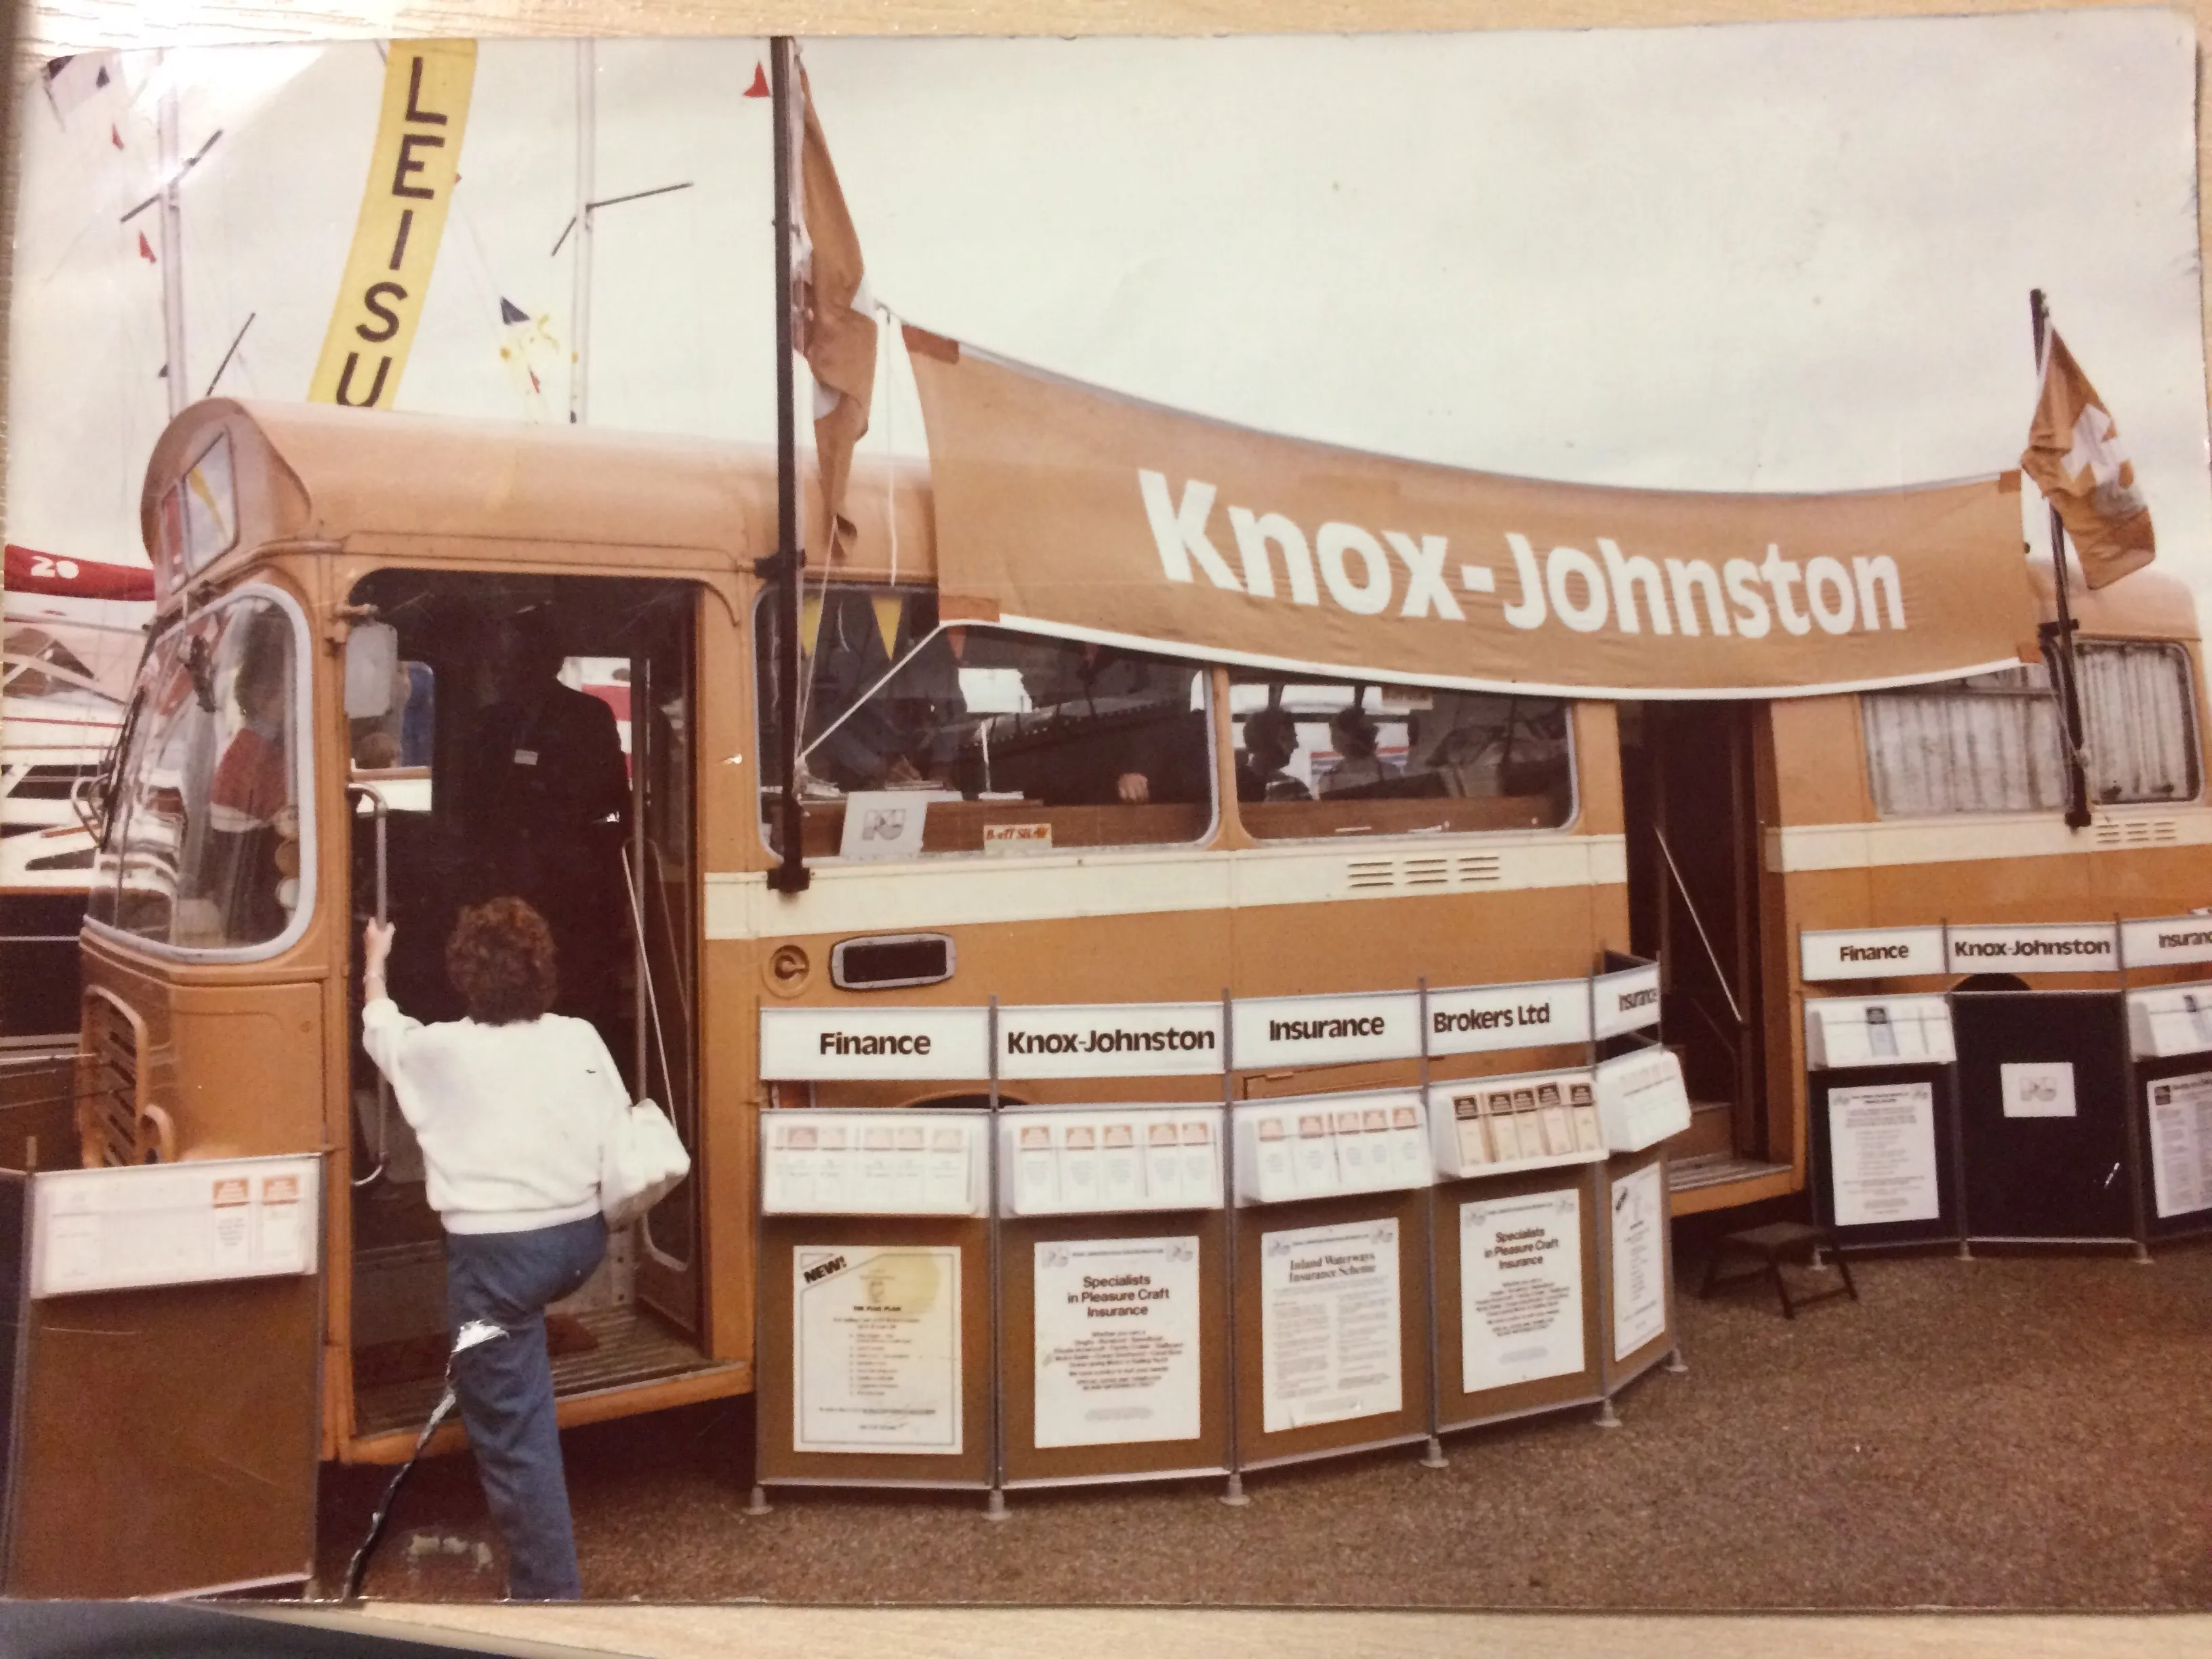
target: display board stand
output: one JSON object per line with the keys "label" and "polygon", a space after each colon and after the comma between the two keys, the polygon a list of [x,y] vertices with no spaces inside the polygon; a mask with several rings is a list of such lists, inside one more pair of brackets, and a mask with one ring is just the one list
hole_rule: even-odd
{"label": "display board stand", "polygon": [[2124,996],[2115,989],[1955,990],[1949,994],[1958,1042],[1960,1222],[1967,1245],[2142,1248],[2137,1150]]}
{"label": "display board stand", "polygon": [[1945,1244],[1966,1250],[1957,1062],[1948,1000],[1939,994],[1888,997],[1821,996],[1805,1000],[1808,1122],[1814,1221],[1830,1234],[1838,1252],[1856,1254]]}
{"label": "display board stand", "polygon": [[1640,1152],[1612,1156],[1599,1170],[1603,1214],[1595,1229],[1601,1264],[1598,1276],[1601,1305],[1599,1347],[1603,1395],[1598,1422],[1607,1428],[1619,1425],[1614,1401],[1628,1385],[1662,1362],[1672,1374],[1687,1371],[1678,1345],[1671,1231],[1668,1222],[1666,1148],[1664,1142]]}
{"label": "display board stand", "polygon": [[[1428,1440],[1431,1433],[1425,1256],[1421,1248],[1426,1188],[1324,1197],[1235,1210],[1237,1292],[1244,1315],[1234,1328],[1237,1473]],[[1345,1370],[1372,1377],[1395,1371],[1395,1407],[1322,1420],[1298,1420],[1301,1407],[1268,1401],[1269,1373],[1290,1360],[1301,1339],[1292,1322],[1311,1333],[1311,1346]],[[1375,1325],[1369,1310],[1337,1308],[1317,1314],[1296,1307],[1296,1263],[1310,1255],[1357,1256],[1378,1250],[1382,1236],[1395,1231],[1395,1332]],[[1371,1370],[1363,1368],[1360,1352],[1379,1356]],[[1356,1390],[1348,1387],[1333,1398],[1346,1399]],[[1340,1243],[1323,1242],[1332,1233],[1342,1236]]]}
{"label": "display board stand", "polygon": [[[1419,1442],[1438,1468],[1444,1431],[1596,1401],[1609,1420],[1612,1393],[1674,1349],[1662,1146],[1689,1115],[1676,1057],[1656,1043],[1658,965],[1608,952],[1595,976],[1523,984],[1237,1000],[1207,1003],[957,1006],[858,1002],[761,1010],[762,1077],[805,1086],[806,1105],[760,1112],[757,1194],[757,1456],[751,1513],[775,1484],[984,1491],[987,1518],[1006,1519],[1009,1489],[1223,1476],[1222,1502],[1243,1504],[1245,1471]],[[1164,1099],[1007,1105],[1006,1079],[1215,1079],[1219,1105]],[[1377,1060],[1416,1062],[1416,1084],[1240,1100],[1239,1044],[1248,1066],[1291,1071]],[[1438,1120],[1431,1058],[1582,1045],[1583,1067],[1475,1076]],[[987,1085],[984,1103],[908,1112],[823,1103],[823,1083]],[[1617,1190],[1637,1206],[1618,1247],[1605,1243],[1606,1208]],[[1607,1357],[1616,1304],[1633,1339]]]}
{"label": "display board stand", "polygon": [[2139,1262],[2150,1261],[2150,1243],[2212,1235],[2212,981],[2129,988],[2128,927],[2118,927],[2124,1012],[2125,1102],[2134,1176],[2131,1192]]}
{"label": "display board stand", "polygon": [[[1430,1194],[1444,1218],[1446,1243],[1436,1256],[1437,1417],[1440,1431],[1449,1432],[1536,1414],[1601,1405],[1607,1396],[1601,1358],[1601,1322],[1599,1164],[1593,1163],[1438,1183]],[[1518,1249],[1534,1285],[1505,1286],[1475,1299],[1475,1316],[1491,1321],[1492,1340],[1467,1329],[1470,1267],[1480,1272],[1485,1251]],[[1482,1371],[1502,1370],[1495,1355],[1511,1343],[1510,1368],[1528,1375],[1485,1384]],[[1571,1256],[1567,1265],[1536,1254],[1549,1249]]]}

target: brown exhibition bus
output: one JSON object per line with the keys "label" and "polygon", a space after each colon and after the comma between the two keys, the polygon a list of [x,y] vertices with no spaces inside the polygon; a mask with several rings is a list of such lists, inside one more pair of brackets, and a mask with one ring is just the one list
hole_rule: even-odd
{"label": "brown exhibition bus", "polygon": [[[937,624],[927,469],[861,465],[851,492],[858,541],[804,592],[805,892],[772,891],[781,749],[763,561],[775,551],[773,459],[750,449],[669,439],[214,399],[183,412],[151,458],[143,518],[162,599],[104,802],[103,843],[85,931],[80,1155],[93,1164],[276,1153],[327,1153],[320,1303],[309,1347],[256,1353],[311,1401],[322,1460],[401,1459],[436,1391],[442,1328],[440,1232],[414,1153],[358,1044],[361,921],[384,903],[398,925],[394,993],[424,1018],[450,1017],[439,949],[474,866],[455,774],[491,691],[489,643],[503,619],[528,611],[554,628],[573,682],[607,699],[626,727],[630,806],[599,842],[618,955],[599,1015],[636,1090],[665,1102],[696,1154],[695,1176],[650,1216],[572,1309],[587,1338],[556,1352],[562,1423],[582,1423],[752,1389],[756,1114],[772,1102],[755,1054],[763,1006],[1166,1001],[1579,977],[1610,947],[1664,961],[1664,1036],[1681,1050],[1696,1114],[1672,1150],[1676,1214],[1790,1194],[1807,1182],[1801,929],[2173,915],[2209,901],[2198,633],[2186,591],[2151,572],[2080,601],[2094,823],[2069,831],[2055,708],[2040,667],[1907,690],[1765,701],[1613,702],[1395,688],[1087,651],[1080,643]],[[921,848],[890,860],[843,857],[845,793],[890,784],[929,799]],[[246,729],[281,760],[281,810],[239,817],[216,775]],[[787,1101],[896,1107],[975,1096],[974,1085],[815,1085]],[[1410,1064],[1233,1078],[1243,1097],[1411,1079]],[[1128,1080],[1011,1086],[1008,1099],[1143,1098]],[[347,689],[350,642],[386,629],[387,686]],[[1443,1076],[1579,1060],[1581,1050],[1437,1061]],[[1248,730],[1276,733],[1294,753],[1247,756]]]}

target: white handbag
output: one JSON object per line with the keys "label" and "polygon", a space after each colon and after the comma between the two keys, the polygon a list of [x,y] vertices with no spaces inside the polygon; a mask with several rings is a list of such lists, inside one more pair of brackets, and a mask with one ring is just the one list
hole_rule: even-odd
{"label": "white handbag", "polygon": [[665,1114],[650,1098],[641,1100],[624,1111],[608,1135],[602,1154],[601,1205],[603,1214],[610,1227],[623,1226],[641,1217],[669,1194],[690,1171],[691,1159]]}

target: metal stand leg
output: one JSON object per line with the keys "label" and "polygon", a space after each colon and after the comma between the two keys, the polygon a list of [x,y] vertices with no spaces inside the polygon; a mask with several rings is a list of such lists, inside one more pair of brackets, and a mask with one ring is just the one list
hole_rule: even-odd
{"label": "metal stand leg", "polygon": [[1974,1260],[1970,1243],[1961,1238],[1958,1249],[1958,1259],[1964,1261],[1971,1261]]}
{"label": "metal stand leg", "polygon": [[994,1486],[989,1490],[983,1518],[988,1522],[1003,1522],[1012,1519],[1011,1513],[1006,1503],[1003,1490]]}
{"label": "metal stand leg", "polygon": [[1679,1346],[1671,1350],[1664,1368],[1668,1374],[1678,1376],[1687,1374],[1690,1369]]}
{"label": "metal stand leg", "polygon": [[1613,1430],[1621,1426],[1621,1421],[1616,1411],[1611,1396],[1606,1396],[1600,1403],[1597,1413],[1594,1419],[1594,1425],[1602,1430]]}
{"label": "metal stand leg", "polygon": [[1423,1468],[1440,1469],[1449,1467],[1449,1462],[1444,1453],[1440,1437],[1433,1434],[1428,1437],[1421,1462]]}
{"label": "metal stand leg", "polygon": [[2146,1243],[2139,1240],[2136,1243],[2134,1259],[2136,1265],[2154,1265],[2154,1260]]}
{"label": "metal stand leg", "polygon": [[1249,1500],[1244,1492],[1240,1472],[1232,1471],[1227,1475],[1225,1489],[1218,1500],[1226,1506],[1241,1507],[1249,1504]]}
{"label": "metal stand leg", "polygon": [[768,1515],[772,1512],[772,1507],[769,1502],[764,1486],[756,1483],[751,1489],[748,1503],[744,1512],[747,1515],[757,1516]]}

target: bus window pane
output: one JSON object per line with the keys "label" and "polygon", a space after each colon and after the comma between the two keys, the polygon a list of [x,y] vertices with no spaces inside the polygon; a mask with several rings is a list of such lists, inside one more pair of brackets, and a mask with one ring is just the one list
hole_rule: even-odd
{"label": "bus window pane", "polygon": [[[401,660],[394,664],[392,701],[383,716],[349,720],[350,774],[352,780],[374,788],[391,811],[428,812],[434,807],[433,769],[435,725],[435,675],[430,665],[420,661]],[[366,800],[358,803],[356,811],[369,811]]]}
{"label": "bus window pane", "polygon": [[[854,793],[909,791],[926,799],[923,855],[1194,842],[1208,835],[1214,816],[1205,670],[1186,662],[1076,641],[1030,636],[986,627],[938,627],[934,595],[921,591],[836,587],[808,600],[803,617],[802,793],[808,857],[836,856],[842,846],[844,799]],[[775,845],[781,787],[771,757],[763,767],[763,826]],[[763,708],[772,711],[772,665],[762,662]],[[773,627],[764,617],[756,636],[763,656],[772,649]],[[771,714],[763,741],[775,743]]]}
{"label": "bus window pane", "polygon": [[2185,653],[2172,645],[2084,641],[2080,649],[2091,799],[2100,803],[2143,803],[2191,799],[2198,792],[2197,751],[2191,714],[2189,661]]}
{"label": "bus window pane", "polygon": [[1241,675],[1231,695],[1237,738],[1237,788],[1243,822],[1260,839],[1290,839],[1558,827],[1572,811],[1571,757],[1565,704],[1560,700]]}
{"label": "bus window pane", "polygon": [[234,948],[262,943],[283,933],[298,901],[301,857],[296,783],[297,714],[293,705],[295,643],[291,621],[269,601],[247,599],[217,606],[185,624],[149,657],[143,704],[119,773],[120,799],[103,867],[112,871],[114,889],[94,914],[151,941],[197,948]]}

